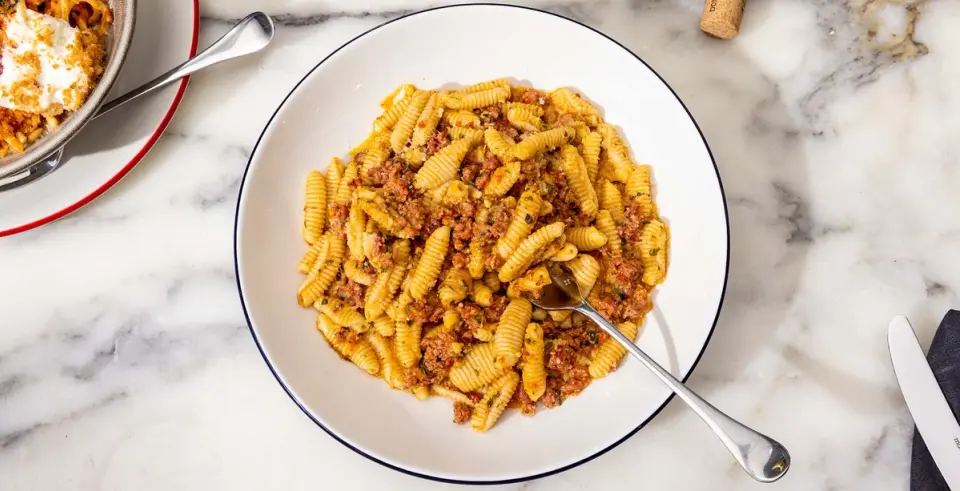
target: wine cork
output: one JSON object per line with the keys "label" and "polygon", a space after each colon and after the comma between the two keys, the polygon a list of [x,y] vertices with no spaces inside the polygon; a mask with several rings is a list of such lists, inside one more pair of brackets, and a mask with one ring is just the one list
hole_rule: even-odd
{"label": "wine cork", "polygon": [[744,10],[745,0],[706,0],[705,6],[701,19],[701,30],[707,34],[722,39],[731,39],[738,33]]}

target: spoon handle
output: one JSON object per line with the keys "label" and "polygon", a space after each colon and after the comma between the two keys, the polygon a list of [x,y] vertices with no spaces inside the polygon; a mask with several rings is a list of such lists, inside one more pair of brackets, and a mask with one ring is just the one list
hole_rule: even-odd
{"label": "spoon handle", "polygon": [[762,482],[772,482],[780,478],[787,471],[790,461],[789,455],[785,448],[774,440],[749,428],[728,416],[692,391],[668,372],[624,335],[608,320],[588,303],[584,302],[576,311],[586,316],[618,341],[688,405],[716,434],[742,467],[755,479]]}
{"label": "spoon handle", "polygon": [[104,115],[137,98],[165,87],[195,72],[221,62],[255,52],[263,48],[272,38],[274,31],[274,27],[272,19],[264,13],[256,12],[246,17],[217,41],[205,50],[182,64],[139,87],[103,105],[95,115],[94,119]]}

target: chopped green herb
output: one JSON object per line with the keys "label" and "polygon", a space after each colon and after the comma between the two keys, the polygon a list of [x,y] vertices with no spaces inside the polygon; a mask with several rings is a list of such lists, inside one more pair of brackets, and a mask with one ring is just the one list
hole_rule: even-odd
{"label": "chopped green herb", "polygon": [[650,255],[653,256],[657,255],[660,251],[660,249],[658,248],[653,248],[655,249],[650,249],[649,252]]}
{"label": "chopped green herb", "polygon": [[588,340],[590,345],[596,345],[598,342],[598,333],[595,331],[591,330],[587,332]]}
{"label": "chopped green herb", "polygon": [[533,219],[531,215],[530,214],[526,214],[525,218],[525,222],[530,225],[533,221]]}

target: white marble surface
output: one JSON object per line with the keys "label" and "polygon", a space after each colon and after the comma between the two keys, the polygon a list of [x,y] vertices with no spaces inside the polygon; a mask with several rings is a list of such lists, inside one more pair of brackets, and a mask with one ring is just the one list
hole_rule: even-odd
{"label": "white marble surface", "polygon": [[[656,67],[687,103],[710,141],[726,186],[732,229],[732,264],[727,298],[715,336],[689,385],[733,415],[781,440],[794,454],[794,469],[774,488],[786,490],[906,490],[912,423],[896,387],[886,350],[885,327],[892,314],[909,314],[926,345],[945,310],[957,305],[960,288],[960,198],[955,191],[960,178],[960,0],[751,0],[740,37],[730,43],[708,39],[697,30],[701,1],[640,0],[605,2],[540,0],[530,3],[585,21],[621,41]],[[279,17],[277,45],[262,57],[225,64],[193,78],[178,116],[156,148],[130,176],[91,205],[56,224],[0,241],[0,490],[102,490],[443,489],[451,486],[414,479],[370,462],[335,442],[303,416],[277,385],[256,350],[243,319],[233,278],[232,227],[239,180],[256,137],[283,96],[325,53],[384,20],[433,3],[416,0],[204,0],[201,41],[212,42],[233,20],[259,8]],[[652,424],[610,453],[564,474],[503,489],[583,490],[594,489],[762,489],[743,475],[716,440],[681,403],[674,401]]]}

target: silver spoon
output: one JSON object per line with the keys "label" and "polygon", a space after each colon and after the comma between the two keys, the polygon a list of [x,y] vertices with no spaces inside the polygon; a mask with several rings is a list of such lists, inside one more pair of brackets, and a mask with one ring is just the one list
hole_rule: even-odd
{"label": "silver spoon", "polygon": [[550,269],[552,283],[544,288],[541,298],[531,302],[545,310],[572,310],[586,316],[619,342],[689,406],[716,434],[741,466],[752,478],[765,483],[774,482],[786,473],[790,465],[790,456],[786,449],[776,441],[747,427],[728,416],[690,390],[639,348],[582,297],[574,277],[563,268],[556,266]]}
{"label": "silver spoon", "polygon": [[[147,83],[103,105],[90,120],[100,117],[135,99],[163,88],[193,73],[221,62],[257,52],[266,47],[272,40],[275,34],[275,28],[272,18],[261,12],[255,12],[242,20],[217,41],[205,50],[189,60]],[[0,186],[1,192],[25,185],[47,175],[61,166],[64,150],[63,146],[30,169],[28,175],[18,180]]]}

